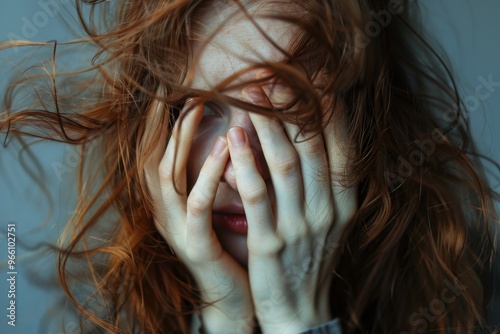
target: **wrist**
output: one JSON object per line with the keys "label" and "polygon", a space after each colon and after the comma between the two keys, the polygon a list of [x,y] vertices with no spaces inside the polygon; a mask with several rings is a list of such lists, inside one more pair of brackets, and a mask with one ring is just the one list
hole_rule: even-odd
{"label": "wrist", "polygon": [[333,318],[330,313],[323,309],[323,312],[316,312],[304,311],[297,313],[292,317],[287,318],[283,318],[277,322],[277,319],[268,319],[271,321],[263,321],[263,319],[259,319],[259,323],[263,334],[272,334],[276,333],[291,334],[296,334],[305,332],[311,329],[322,325],[332,320]]}
{"label": "wrist", "polygon": [[203,329],[202,333],[213,334],[253,334],[256,326],[255,319],[253,313],[247,313],[243,315],[229,314],[220,310],[215,307],[208,307],[203,310],[199,316],[200,318],[201,326]]}
{"label": "wrist", "polygon": [[281,323],[269,324],[260,324],[260,327],[263,334],[271,334],[275,333],[286,334],[296,334],[301,333],[309,329],[306,325],[300,321],[294,321]]}

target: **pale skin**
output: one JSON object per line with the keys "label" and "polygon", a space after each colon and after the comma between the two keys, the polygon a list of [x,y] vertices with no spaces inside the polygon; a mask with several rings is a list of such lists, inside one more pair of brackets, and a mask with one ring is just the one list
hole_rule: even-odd
{"label": "pale skin", "polygon": [[[357,207],[355,187],[346,188],[331,175],[344,171],[347,163],[343,148],[345,143],[338,127],[331,123],[321,134],[305,142],[296,143],[291,140],[300,131],[297,125],[281,122],[275,117],[269,117],[228,107],[231,118],[228,122],[215,124],[211,130],[203,129],[204,136],[200,136],[200,128],[206,115],[204,106],[195,99],[186,103],[183,110],[186,116],[182,123],[176,123],[167,146],[159,145],[147,163],[145,174],[155,207],[155,225],[178,257],[186,264],[199,286],[204,301],[214,303],[200,313],[207,333],[253,333],[257,321],[263,333],[299,333],[333,319],[329,309],[329,284],[333,276],[335,247],[345,226]],[[248,55],[258,47],[259,57],[276,58],[276,54],[262,36],[253,34],[252,46],[241,44],[241,31],[248,33],[248,23],[241,19],[239,24],[231,24],[231,31],[222,31],[224,48],[207,49],[206,58],[202,57],[192,85],[203,89],[216,72],[221,72],[216,61],[230,61],[232,71],[249,65],[239,59],[238,54]],[[212,223],[214,207],[228,198],[241,202],[248,224],[248,233],[243,237],[215,231]],[[242,91],[228,93],[233,96],[254,104],[271,107],[289,94],[286,88],[270,90],[269,86],[246,86]],[[290,30],[281,23],[267,23],[266,32],[286,45],[287,39],[282,32]],[[158,102],[151,110],[150,127],[159,113]],[[176,145],[180,147],[174,167],[174,150]],[[172,176],[181,194],[175,193]],[[227,245],[236,245],[245,249],[234,250]],[[259,78],[262,71],[248,74]],[[163,130],[163,138],[165,143],[167,132]]]}

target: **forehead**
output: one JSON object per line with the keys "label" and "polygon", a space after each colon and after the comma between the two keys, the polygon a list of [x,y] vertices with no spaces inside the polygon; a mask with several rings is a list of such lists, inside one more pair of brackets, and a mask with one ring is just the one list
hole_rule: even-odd
{"label": "forehead", "polygon": [[[247,1],[242,4],[247,13],[243,12],[238,6],[231,2],[223,4],[220,0],[218,5],[211,6],[203,15],[198,23],[199,28],[199,36],[194,45],[195,57],[200,57],[192,65],[193,77],[192,88],[209,90],[228,77],[237,72],[247,68],[255,63],[268,62],[277,62],[285,60],[285,56],[280,48],[289,51],[291,42],[298,32],[298,28],[291,23],[269,17],[276,14],[298,15],[297,8],[290,3],[284,2],[254,1]],[[253,77],[251,73],[247,73],[238,80],[244,80]]]}

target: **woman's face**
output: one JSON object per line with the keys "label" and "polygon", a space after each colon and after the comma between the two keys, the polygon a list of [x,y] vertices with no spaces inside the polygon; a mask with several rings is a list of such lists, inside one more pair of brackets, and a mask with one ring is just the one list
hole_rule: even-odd
{"label": "woman's face", "polygon": [[[201,22],[204,35],[208,36],[224,22],[223,27],[202,51],[200,61],[192,65],[194,73],[192,88],[209,90],[231,75],[250,66],[251,62],[280,61],[284,59],[283,55],[255,26],[235,5],[225,5],[223,6],[214,6]],[[254,127],[247,111],[215,102],[205,103],[205,114],[199,128],[190,153],[187,173],[189,190],[193,187],[203,164],[213,146],[215,139],[220,135],[224,136],[231,127],[239,126],[245,129],[260,173],[267,186],[268,193],[273,207],[276,201],[269,171]],[[223,248],[239,262],[246,265],[248,253],[246,243],[246,222],[241,198],[237,186],[232,161],[228,160],[213,206],[213,227]],[[292,9],[290,5],[269,4],[254,1],[246,5],[246,9],[253,16],[255,21],[269,37],[281,47],[287,50],[292,39],[297,32],[297,28],[288,23],[267,18],[257,18],[258,14],[283,13],[284,7],[288,12]],[[240,90],[225,92],[231,97],[242,99]],[[241,80],[250,80],[255,78],[255,71],[242,75]],[[194,45],[195,52],[200,48],[201,42]]]}

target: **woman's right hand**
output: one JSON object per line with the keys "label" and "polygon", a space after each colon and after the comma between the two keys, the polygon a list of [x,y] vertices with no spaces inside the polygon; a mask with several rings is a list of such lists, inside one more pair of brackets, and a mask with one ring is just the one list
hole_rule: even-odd
{"label": "woman's right hand", "polygon": [[[212,208],[218,186],[229,156],[229,151],[224,137],[219,137],[201,169],[199,177],[188,196],[186,168],[192,143],[203,115],[203,105],[193,100],[188,100],[182,111],[186,116],[183,121],[175,124],[171,137],[165,151],[163,145],[159,144],[145,166],[145,177],[154,203],[155,226],[168,243],[175,253],[188,268],[198,284],[203,301],[213,305],[202,309],[201,316],[206,333],[224,333],[230,330],[240,333],[253,333],[253,325],[254,311],[247,273],[228,253],[223,250],[212,227]],[[157,102],[149,120],[150,126],[154,127],[160,107]],[[167,131],[162,129],[162,143],[166,142]],[[174,150],[178,145],[176,162],[174,167]],[[175,191],[173,178],[175,182],[180,194]]]}

